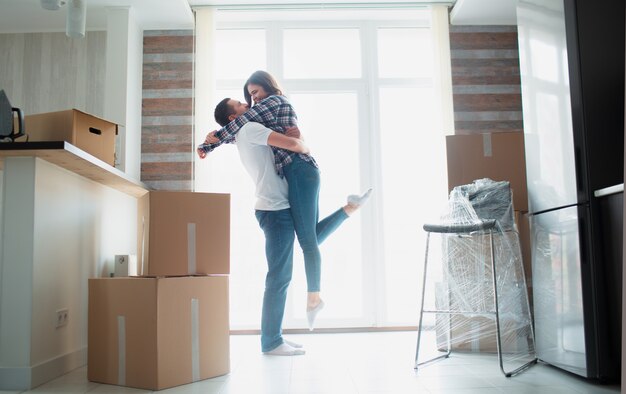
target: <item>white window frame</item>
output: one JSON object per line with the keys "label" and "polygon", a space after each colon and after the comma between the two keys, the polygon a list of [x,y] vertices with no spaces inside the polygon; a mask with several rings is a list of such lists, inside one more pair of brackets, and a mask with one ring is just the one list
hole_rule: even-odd
{"label": "white window frame", "polygon": [[[379,115],[379,92],[381,87],[403,87],[410,88],[433,87],[435,83],[435,76],[428,78],[382,78],[378,77],[377,36],[377,28],[422,28],[431,29],[431,22],[409,20],[331,21],[296,21],[216,22],[216,29],[221,30],[263,29],[266,33],[267,70],[280,81],[287,94],[313,92],[357,92],[358,100],[360,174],[362,190],[369,186],[382,191],[382,174],[380,144],[382,138]],[[360,78],[325,79],[287,79],[283,77],[283,30],[288,29],[317,29],[352,28],[359,30],[361,39],[362,67]],[[333,320],[333,327],[366,327],[387,326],[385,275],[384,256],[382,200],[373,203],[371,209],[364,209],[361,214],[362,253],[363,259],[363,306],[371,305],[375,308],[364,308],[365,315],[359,319]],[[240,79],[216,80],[214,87],[218,90],[241,90],[247,76]],[[284,324],[285,328],[305,326],[305,322],[291,318],[286,312]],[[420,264],[417,258],[414,264]]]}

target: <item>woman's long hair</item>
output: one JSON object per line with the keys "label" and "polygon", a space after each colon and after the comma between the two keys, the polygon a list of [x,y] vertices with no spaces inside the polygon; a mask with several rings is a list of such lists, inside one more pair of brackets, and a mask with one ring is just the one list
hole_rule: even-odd
{"label": "woman's long hair", "polygon": [[250,94],[248,91],[248,85],[253,84],[261,86],[269,95],[283,95],[282,91],[274,77],[266,71],[258,70],[253,73],[248,79],[244,85],[244,96],[246,101],[251,108],[252,104],[252,99]]}

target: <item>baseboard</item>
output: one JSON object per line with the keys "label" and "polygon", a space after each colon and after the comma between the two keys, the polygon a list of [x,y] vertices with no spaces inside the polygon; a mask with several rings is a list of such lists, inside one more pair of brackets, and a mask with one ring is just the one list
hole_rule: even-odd
{"label": "baseboard", "polygon": [[[282,329],[283,334],[318,334],[341,333],[356,333],[379,332],[413,331],[414,333],[417,329],[417,326],[392,326],[388,327],[360,327],[338,328],[317,328],[313,331],[306,329]],[[235,330],[230,330],[230,335],[260,335],[260,329],[237,329]]]}
{"label": "baseboard", "polygon": [[82,366],[86,365],[87,361],[87,347],[65,354],[30,367],[0,367],[0,390],[29,390],[52,380]]}

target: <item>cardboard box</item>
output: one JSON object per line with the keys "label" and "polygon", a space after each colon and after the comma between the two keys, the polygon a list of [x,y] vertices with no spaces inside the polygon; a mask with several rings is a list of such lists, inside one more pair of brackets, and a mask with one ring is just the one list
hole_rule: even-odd
{"label": "cardboard box", "polygon": [[[454,287],[447,293],[443,292],[441,283],[435,299],[437,309],[444,310],[448,308],[448,299],[452,310],[459,311],[487,312],[495,310],[491,261],[489,255],[491,250],[488,236],[473,235],[462,237],[448,237],[446,243],[446,255],[443,263],[447,265],[446,273],[448,280]],[[499,282],[499,302],[501,314],[503,353],[527,352],[530,327],[525,323],[526,300],[521,285],[523,278],[520,266],[524,266],[524,274],[527,279],[529,272],[525,266],[520,235],[514,231],[508,231],[494,235],[494,244],[496,248],[496,259],[500,262],[496,265]],[[445,350],[446,332],[450,332],[452,350],[483,352],[497,352],[495,316],[490,317],[466,314],[448,317],[441,315],[436,315],[436,325],[437,345],[439,350]],[[515,212],[516,224],[523,229],[528,217],[519,212]],[[526,282],[531,313],[529,282]]]}
{"label": "cardboard box", "polygon": [[[450,317],[450,337],[452,350],[459,351],[487,353],[497,353],[497,332],[496,328],[495,317],[471,316],[455,315]],[[501,332],[501,340],[502,352],[506,354],[514,354],[527,352],[533,347],[529,347],[529,329],[520,331],[503,329]],[[440,351],[446,350],[446,329],[439,329],[437,332],[437,346]],[[447,320],[439,317],[438,324],[447,324]]]}
{"label": "cardboard box", "polygon": [[89,279],[88,342],[88,379],[95,382],[154,390],[162,389],[226,374],[230,371],[228,291],[228,276],[205,277],[133,278],[109,278]]}
{"label": "cardboard box", "polygon": [[515,210],[528,211],[528,204],[525,161],[524,144],[524,134],[517,132],[502,132],[500,133],[465,135],[454,135],[446,136],[448,179],[449,192],[456,186],[472,183],[475,179],[489,178],[496,181],[509,181],[513,192],[513,204]]}
{"label": "cardboard box", "polygon": [[117,133],[117,124],[108,121],[75,109],[45,113],[26,116],[24,121],[25,131],[28,136],[28,141],[66,141],[112,166],[115,166],[115,137]]}
{"label": "cardboard box", "polygon": [[149,193],[149,239],[148,254],[144,259],[144,265],[147,260],[148,275],[161,276],[178,276],[198,274],[230,274],[230,194],[184,192],[175,192],[157,191]]}

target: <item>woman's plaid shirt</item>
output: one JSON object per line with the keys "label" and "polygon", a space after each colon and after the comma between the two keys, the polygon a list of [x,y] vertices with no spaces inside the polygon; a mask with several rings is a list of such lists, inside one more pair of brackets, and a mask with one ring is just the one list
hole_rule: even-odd
{"label": "woman's plaid shirt", "polygon": [[[274,131],[279,132],[284,134],[287,127],[297,126],[297,117],[293,107],[284,96],[274,95],[262,100],[247,111],[216,132],[215,137],[219,139],[219,143],[209,144],[204,143],[198,146],[198,149],[208,153],[212,151],[221,144],[234,142],[236,133],[240,130],[243,125],[249,122],[257,122]],[[278,175],[282,176],[284,167],[292,162],[293,156],[297,154],[304,160],[318,167],[313,157],[307,154],[300,154],[274,147],[271,147],[273,151],[275,160],[274,162],[276,171]]]}

